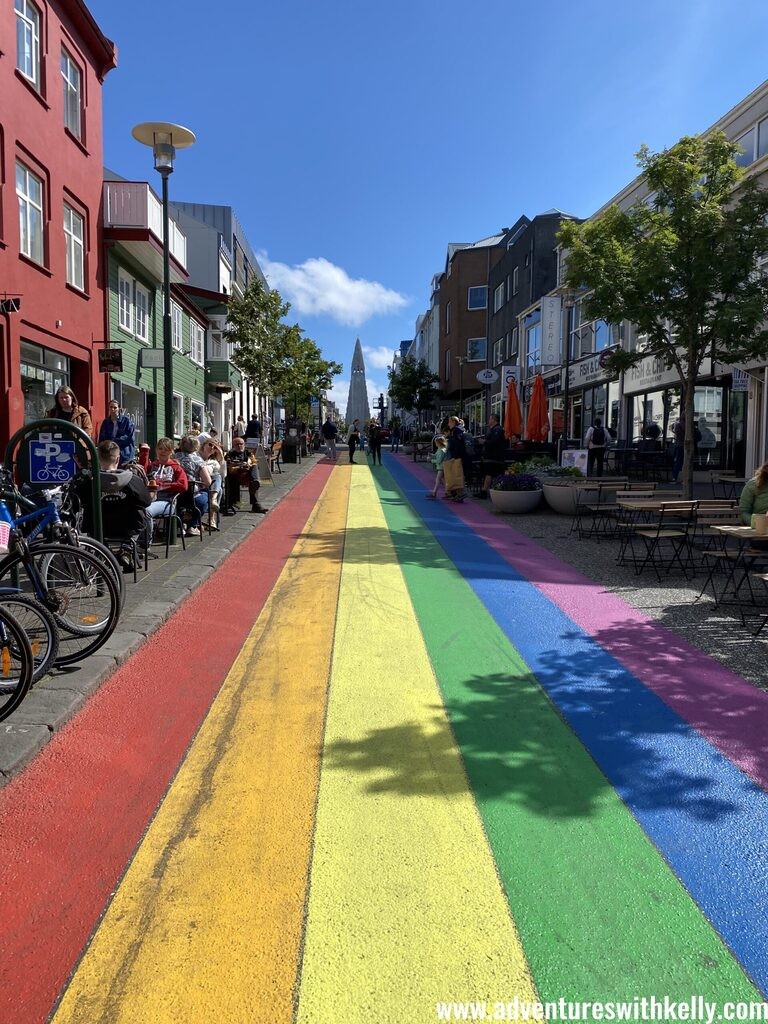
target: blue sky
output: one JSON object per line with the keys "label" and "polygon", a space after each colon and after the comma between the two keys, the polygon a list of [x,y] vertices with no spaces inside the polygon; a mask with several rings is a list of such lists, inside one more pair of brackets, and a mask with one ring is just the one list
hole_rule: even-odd
{"label": "blue sky", "polygon": [[431,275],[443,269],[448,242],[474,240],[553,207],[587,217],[636,176],[635,153],[642,142],[659,150],[686,134],[706,129],[765,79],[768,26],[767,0],[602,0],[522,2],[518,0],[391,0],[387,4],[348,0],[261,2],[250,0],[136,0],[129,6],[110,0],[88,0],[101,29],[118,45],[119,65],[106,79],[104,95],[105,163],[120,174],[159,186],[149,151],[131,139],[130,127],[144,120],[169,120],[196,132],[196,146],[178,154],[170,198],[233,205],[272,283],[293,306],[291,315],[345,371],[332,394],[344,405],[355,338],[363,344],[371,393],[377,394],[386,381],[386,366],[401,339],[413,337],[415,318],[427,308]]}

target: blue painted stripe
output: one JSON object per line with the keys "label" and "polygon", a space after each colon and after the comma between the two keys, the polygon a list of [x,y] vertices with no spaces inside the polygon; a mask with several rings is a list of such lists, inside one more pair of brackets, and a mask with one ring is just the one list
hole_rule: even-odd
{"label": "blue painted stripe", "polygon": [[762,992],[768,994],[768,796],[552,603],[444,505],[425,500],[423,484],[393,458],[386,463],[393,478],[471,587],[534,673],[539,682],[694,899]]}

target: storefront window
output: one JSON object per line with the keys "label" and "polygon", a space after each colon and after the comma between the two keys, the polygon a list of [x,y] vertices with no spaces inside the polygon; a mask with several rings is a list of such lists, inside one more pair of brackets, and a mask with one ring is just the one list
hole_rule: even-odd
{"label": "storefront window", "polygon": [[46,417],[49,409],[53,406],[55,393],[61,385],[70,385],[70,360],[65,356],[29,342],[21,341],[21,374],[25,408],[24,417],[26,423]]}

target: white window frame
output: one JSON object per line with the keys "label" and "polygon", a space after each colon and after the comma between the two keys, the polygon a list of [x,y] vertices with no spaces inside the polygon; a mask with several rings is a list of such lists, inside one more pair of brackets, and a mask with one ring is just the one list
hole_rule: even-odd
{"label": "white window frame", "polygon": [[171,304],[171,323],[172,347],[178,351],[182,351],[183,347],[183,329],[182,310],[180,306],[172,301]]}
{"label": "white window frame", "polygon": [[134,334],[134,279],[120,267],[118,267],[118,322],[120,329],[130,334]]}
{"label": "white window frame", "polygon": [[194,318],[190,317],[190,360],[199,365],[204,365],[205,341],[205,330]]}
{"label": "white window frame", "polygon": [[64,124],[66,129],[79,140],[82,136],[82,73],[80,67],[64,46],[61,50],[61,72],[63,83],[64,115]]}
{"label": "white window frame", "polygon": [[68,203],[64,201],[63,208],[63,226],[66,248],[66,277],[67,283],[81,291],[85,291],[85,221],[82,215]]}
{"label": "white window frame", "polygon": [[494,289],[493,304],[493,312],[496,313],[503,307],[505,300],[505,282],[503,281]]}
{"label": "white window frame", "polygon": [[[16,190],[19,206],[20,253],[39,264],[44,266],[44,230],[43,181],[21,161],[16,161]],[[29,189],[32,181],[38,186],[36,195]],[[39,230],[36,230],[35,213],[39,219]],[[19,179],[20,172],[23,177],[21,183]]]}
{"label": "white window frame", "polygon": [[[480,286],[469,286],[467,293],[467,310],[482,310],[487,308],[487,286],[482,285]],[[479,304],[471,302],[471,296],[473,291],[482,292],[483,294],[482,302]]]}
{"label": "white window frame", "polygon": [[[39,92],[41,87],[40,35],[41,25],[41,13],[38,7],[29,0],[15,0],[17,47],[16,68],[24,77],[34,85],[35,89]],[[31,73],[27,70],[27,66],[31,68]]]}
{"label": "white window frame", "polygon": [[173,410],[174,432],[174,437],[182,435],[184,424],[184,408],[185,402],[183,394],[173,391]]}
{"label": "white window frame", "polygon": [[[467,362],[486,362],[487,354],[487,338],[485,337],[467,338]],[[477,354],[473,356],[471,353],[471,347],[473,343],[477,343],[482,341],[482,354]]]}
{"label": "white window frame", "polygon": [[134,333],[136,338],[146,344],[149,344],[149,327],[150,293],[147,288],[137,281],[134,281]]}
{"label": "white window frame", "polygon": [[518,294],[519,286],[519,267],[514,267],[512,275],[512,294],[513,296]]}

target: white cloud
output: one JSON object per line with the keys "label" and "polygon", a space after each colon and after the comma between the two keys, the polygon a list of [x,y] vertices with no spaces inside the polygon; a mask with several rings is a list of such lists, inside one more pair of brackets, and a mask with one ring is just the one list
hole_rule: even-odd
{"label": "white cloud", "polygon": [[366,368],[371,367],[378,369],[386,369],[392,364],[395,353],[394,349],[381,346],[375,348],[368,346],[362,346],[362,350],[364,355]]}
{"label": "white cloud", "polygon": [[401,294],[377,282],[351,278],[346,271],[322,257],[311,258],[296,266],[271,261],[266,253],[262,252],[257,257],[270,285],[278,290],[299,314],[310,316],[326,315],[342,324],[355,327],[359,326],[374,316],[398,312],[409,304],[409,300]]}

